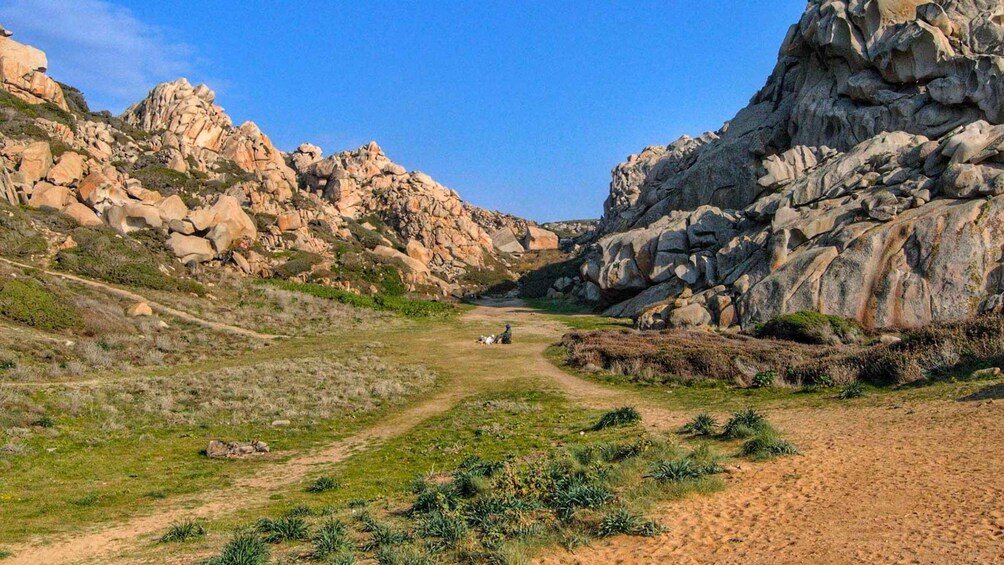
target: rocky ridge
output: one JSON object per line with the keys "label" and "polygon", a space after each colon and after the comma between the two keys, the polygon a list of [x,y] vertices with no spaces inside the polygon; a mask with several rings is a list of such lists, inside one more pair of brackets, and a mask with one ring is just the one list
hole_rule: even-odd
{"label": "rocky ridge", "polygon": [[47,63],[43,51],[12,41],[5,30],[0,39],[0,85],[5,93],[31,104],[49,105],[52,110],[34,118],[19,114],[15,104],[3,110],[10,119],[0,131],[0,198],[14,204],[59,210],[83,226],[107,225],[123,235],[148,229],[166,233],[166,246],[184,265],[217,265],[249,275],[270,276],[289,257],[299,260],[296,276],[357,290],[349,282],[331,279],[349,246],[356,263],[394,266],[410,289],[431,288],[446,294],[457,290],[456,282],[470,269],[505,268],[506,255],[537,247],[558,247],[545,230],[516,248],[497,248],[491,235],[505,229],[524,236],[537,226],[515,217],[474,207],[424,173],[409,171],[389,159],[375,142],[360,148],[324,157],[320,147],[305,143],[288,155],[277,149],[252,121],[235,127],[210,88],[181,79],[155,86],[146,98],[128,108],[120,117],[90,112],[79,93],[70,88],[75,103],[68,105],[61,86],[44,73]]}
{"label": "rocky ridge", "polygon": [[1004,7],[995,0],[811,0],[799,23],[792,26],[781,48],[778,63],[766,86],[720,131],[647,149],[615,168],[597,243],[580,271],[586,287],[577,294],[603,297],[610,314],[633,316],[642,328],[714,324],[749,326],[774,315],[808,309],[853,318],[870,327],[915,327],[934,321],[955,320],[1001,306],[1001,231],[1004,220],[1004,80]]}

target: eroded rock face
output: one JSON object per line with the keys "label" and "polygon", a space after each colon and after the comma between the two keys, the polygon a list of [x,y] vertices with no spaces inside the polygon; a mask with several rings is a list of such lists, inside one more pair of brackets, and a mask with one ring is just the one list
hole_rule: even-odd
{"label": "eroded rock face", "polygon": [[20,43],[10,38],[9,32],[0,35],[0,87],[14,96],[32,104],[50,102],[65,111],[69,110],[61,87],[45,74],[48,65],[45,53],[37,48]]}
{"label": "eroded rock face", "polygon": [[690,303],[678,303],[684,293],[702,298],[713,323],[747,325],[781,313],[810,309],[854,318],[871,327],[911,326],[972,316],[1001,283],[1001,209],[1004,204],[1004,80],[1004,7],[997,1],[813,0],[783,43],[777,67],[766,85],[724,129],[696,140],[684,138],[665,148],[650,148],[615,168],[595,256],[581,271],[621,313],[650,321],[639,324],[657,328],[677,318],[702,319]]}
{"label": "eroded rock face", "polygon": [[232,161],[245,171],[252,173],[262,182],[266,190],[281,201],[289,199],[296,188],[296,175],[286,164],[281,152],[273,146],[268,137],[251,121],[234,128],[229,117],[220,106],[214,104],[215,93],[205,85],[193,86],[182,78],[173,82],[163,83],[154,88],[145,99],[127,109],[121,117],[128,123],[147,131],[159,133],[162,145],[179,153],[179,159],[173,162],[173,168],[180,170],[187,168],[186,160],[191,157],[204,172],[212,170],[212,166],[221,157]]}
{"label": "eroded rock face", "polygon": [[431,253],[430,265],[437,270],[466,265],[479,266],[484,263],[484,255],[493,251],[492,239],[474,219],[456,192],[441,185],[422,172],[409,172],[389,159],[375,141],[354,151],[338,153],[322,160],[311,162],[300,171],[307,189],[320,194],[335,206],[341,215],[356,219],[371,214],[377,214],[404,239],[417,241]]}

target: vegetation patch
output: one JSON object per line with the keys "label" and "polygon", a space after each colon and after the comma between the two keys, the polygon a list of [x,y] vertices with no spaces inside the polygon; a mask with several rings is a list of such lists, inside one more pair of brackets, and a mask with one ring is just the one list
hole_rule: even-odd
{"label": "vegetation patch", "polygon": [[[77,245],[69,249],[62,250],[55,256],[55,266],[60,270],[117,284],[161,290],[177,290],[205,295],[205,288],[195,281],[175,278],[162,272],[159,266],[172,260],[162,254],[156,253],[150,249],[162,249],[163,245],[154,234],[139,232],[132,237],[124,238],[105,228],[82,228],[72,230],[72,236]],[[151,243],[143,237],[155,239]]]}
{"label": "vegetation patch", "polygon": [[697,415],[689,422],[681,428],[681,433],[699,436],[710,436],[715,434],[718,424],[717,420],[710,414],[702,412]]}
{"label": "vegetation patch", "polygon": [[728,439],[744,439],[769,429],[769,424],[765,417],[753,408],[747,408],[734,413],[725,425],[721,436]]}
{"label": "vegetation patch", "polygon": [[810,344],[856,343],[862,338],[863,332],[859,324],[855,321],[837,316],[824,314],[814,311],[801,311],[795,313],[777,316],[754,328],[753,333],[756,337],[787,340]]}
{"label": "vegetation patch", "polygon": [[331,477],[323,476],[317,479],[306,488],[307,492],[314,493],[321,493],[333,490],[339,487],[339,483]]}
{"label": "vegetation patch", "polygon": [[387,296],[383,295],[367,296],[315,283],[302,283],[272,279],[260,279],[255,283],[273,286],[287,291],[304,293],[316,297],[335,301],[360,308],[388,311],[400,314],[412,318],[426,318],[446,315],[454,310],[453,306],[447,303],[409,298],[402,296]]}
{"label": "vegetation patch", "polygon": [[0,315],[12,321],[46,331],[55,331],[77,329],[83,327],[83,319],[77,310],[48,290],[36,280],[28,278],[19,278],[0,281]]}
{"label": "vegetation patch", "polygon": [[32,225],[31,218],[24,210],[10,206],[5,203],[0,203],[0,255],[17,259],[21,259],[37,255],[42,255],[46,253],[48,248],[46,240]]}
{"label": "vegetation patch", "polygon": [[740,456],[746,457],[755,460],[761,460],[768,459],[780,456],[795,455],[799,453],[796,447],[786,440],[780,438],[774,430],[770,428],[766,428],[760,430],[751,438],[744,442],[740,450]]}
{"label": "vegetation patch", "polygon": [[185,542],[194,539],[203,537],[207,534],[204,524],[197,521],[187,520],[179,523],[172,524],[168,530],[159,540],[160,543],[164,543]]}
{"label": "vegetation patch", "polygon": [[593,427],[594,432],[610,427],[628,425],[640,421],[641,417],[637,410],[632,407],[624,407],[605,413]]}
{"label": "vegetation patch", "polygon": [[206,565],[263,565],[269,562],[270,554],[268,546],[254,529],[244,529],[235,533],[219,555],[206,561]]}

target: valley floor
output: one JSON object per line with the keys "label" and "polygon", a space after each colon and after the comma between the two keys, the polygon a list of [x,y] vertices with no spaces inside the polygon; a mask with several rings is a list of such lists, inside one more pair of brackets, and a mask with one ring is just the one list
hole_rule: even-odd
{"label": "valley floor", "polygon": [[[543,563],[701,563],[992,562],[1004,558],[1004,474],[1004,385],[994,382],[938,384],[926,387],[876,392],[851,401],[838,401],[821,395],[717,396],[701,408],[721,418],[733,409],[753,403],[802,450],[802,455],[761,463],[741,463],[741,470],[726,476],[727,488],[705,496],[694,496],[658,507],[651,513],[669,532],[652,538],[622,536],[597,540],[572,552],[554,547],[536,557]],[[661,387],[637,388],[601,384],[556,367],[545,353],[572,324],[597,323],[592,319],[541,313],[516,303],[490,303],[473,308],[457,319],[378,327],[353,336],[282,339],[270,349],[295,364],[297,352],[380,342],[380,355],[390,362],[427,367],[442,377],[439,385],[382,417],[371,419],[319,448],[279,454],[219,488],[169,498],[106,523],[68,529],[53,535],[0,546],[14,554],[2,563],[190,562],[212,555],[212,544],[170,549],[153,543],[171,523],[189,517],[230,523],[252,517],[279,497],[294,498],[306,479],[324,471],[353,472],[353,465],[372,464],[373,451],[404,437],[475,397],[507,388],[557,394],[575,406],[597,409],[636,405],[648,429],[673,431],[693,416],[700,401]],[[477,335],[497,332],[507,321],[514,325],[517,341],[510,347],[480,347],[473,342]],[[17,520],[0,502],[0,521]],[[263,352],[247,353],[248,363],[260,362]],[[221,532],[212,540],[217,548],[224,536]],[[372,473],[395,473],[390,467]]]}

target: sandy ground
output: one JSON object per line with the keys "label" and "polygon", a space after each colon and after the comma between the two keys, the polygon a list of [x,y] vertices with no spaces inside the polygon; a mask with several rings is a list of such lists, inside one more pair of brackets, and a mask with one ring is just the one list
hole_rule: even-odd
{"label": "sandy ground", "polygon": [[[770,410],[767,417],[802,449],[803,455],[761,464],[744,464],[742,470],[727,477],[728,488],[710,496],[694,497],[659,508],[653,514],[670,532],[655,538],[619,537],[603,540],[571,553],[557,549],[539,559],[543,563],[980,563],[1004,562],[1004,478],[1000,475],[1004,457],[1004,385],[988,385],[984,394],[972,399],[899,401],[890,396],[887,406],[834,405],[824,410],[803,408]],[[3,563],[122,562],[121,552],[146,542],[177,518],[220,516],[235,509],[235,493],[280,487],[299,481],[317,465],[341,461],[357,450],[406,432],[422,420],[447,410],[469,394],[489,385],[494,376],[478,369],[478,358],[485,356],[471,340],[435,335],[416,335],[415,347],[434,347],[444,356],[470,368],[470,376],[375,426],[320,450],[265,469],[227,489],[206,493],[116,525],[14,548],[15,556]],[[676,428],[690,415],[661,408],[642,396],[585,381],[557,369],[542,356],[547,343],[560,335],[563,326],[512,303],[497,303],[468,312],[463,323],[491,328],[513,320],[521,337],[533,337],[502,351],[511,356],[514,372],[537,375],[581,404],[609,408],[629,402],[639,407],[647,427],[662,430]]]}

